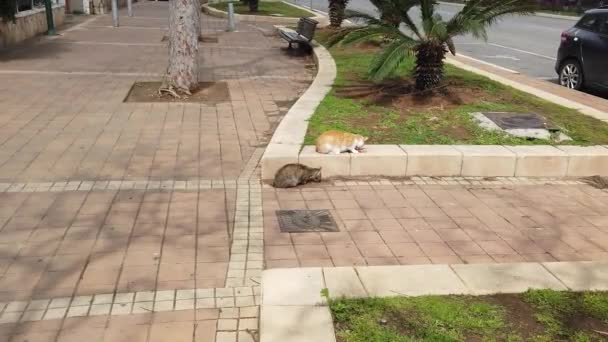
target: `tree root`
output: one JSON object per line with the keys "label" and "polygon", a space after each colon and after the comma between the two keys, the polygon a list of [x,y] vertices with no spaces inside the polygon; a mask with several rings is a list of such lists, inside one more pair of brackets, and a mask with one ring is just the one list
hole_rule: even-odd
{"label": "tree root", "polygon": [[[167,84],[166,80],[163,80],[163,81],[160,88],[158,89],[158,93],[159,97],[161,97],[165,94],[167,94],[177,99],[183,99],[187,97],[188,96],[192,96],[192,93],[187,89],[185,89],[177,88],[170,84]],[[184,94],[182,95],[178,94],[180,93]]]}
{"label": "tree root", "polygon": [[174,90],[172,86],[161,86],[158,91],[159,98],[160,97],[162,97],[165,93],[170,95],[177,99],[181,99],[182,97]]}

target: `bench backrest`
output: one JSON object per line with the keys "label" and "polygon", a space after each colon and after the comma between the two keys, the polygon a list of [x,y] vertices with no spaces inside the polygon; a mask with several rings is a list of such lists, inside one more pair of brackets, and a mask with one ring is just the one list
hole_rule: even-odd
{"label": "bench backrest", "polygon": [[297,33],[302,36],[306,38],[310,41],[313,39],[316,28],[318,22],[309,18],[301,17],[298,23],[297,32]]}

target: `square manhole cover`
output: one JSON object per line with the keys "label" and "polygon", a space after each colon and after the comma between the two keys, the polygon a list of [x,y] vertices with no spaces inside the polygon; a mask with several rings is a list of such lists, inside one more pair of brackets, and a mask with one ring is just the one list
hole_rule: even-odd
{"label": "square manhole cover", "polygon": [[525,113],[503,112],[483,112],[482,114],[492,121],[498,126],[504,130],[513,129],[545,129],[550,131],[555,130],[559,130],[549,120],[542,116],[534,113]]}
{"label": "square manhole cover", "polygon": [[276,212],[279,221],[280,229],[283,232],[297,233],[300,232],[337,232],[338,228],[329,210],[280,210]]}

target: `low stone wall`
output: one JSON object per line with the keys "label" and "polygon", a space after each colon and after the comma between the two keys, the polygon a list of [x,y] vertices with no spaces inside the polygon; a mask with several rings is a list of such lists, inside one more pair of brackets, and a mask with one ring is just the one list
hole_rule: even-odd
{"label": "low stone wall", "polygon": [[[15,22],[4,22],[0,20],[0,48],[5,48],[30,38],[34,37],[47,31],[47,25],[45,9],[41,8],[18,13]],[[57,5],[53,7],[53,12],[55,27],[63,24],[65,16],[65,10],[64,5]]]}

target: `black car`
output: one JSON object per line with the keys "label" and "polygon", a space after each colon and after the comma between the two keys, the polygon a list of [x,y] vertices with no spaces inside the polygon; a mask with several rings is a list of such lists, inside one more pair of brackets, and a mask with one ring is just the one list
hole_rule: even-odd
{"label": "black car", "polygon": [[559,76],[559,81],[561,85],[574,89],[580,90],[583,86],[608,88],[608,7],[603,7],[587,11],[575,26],[561,33],[561,43],[558,51],[557,60],[555,68]]}

